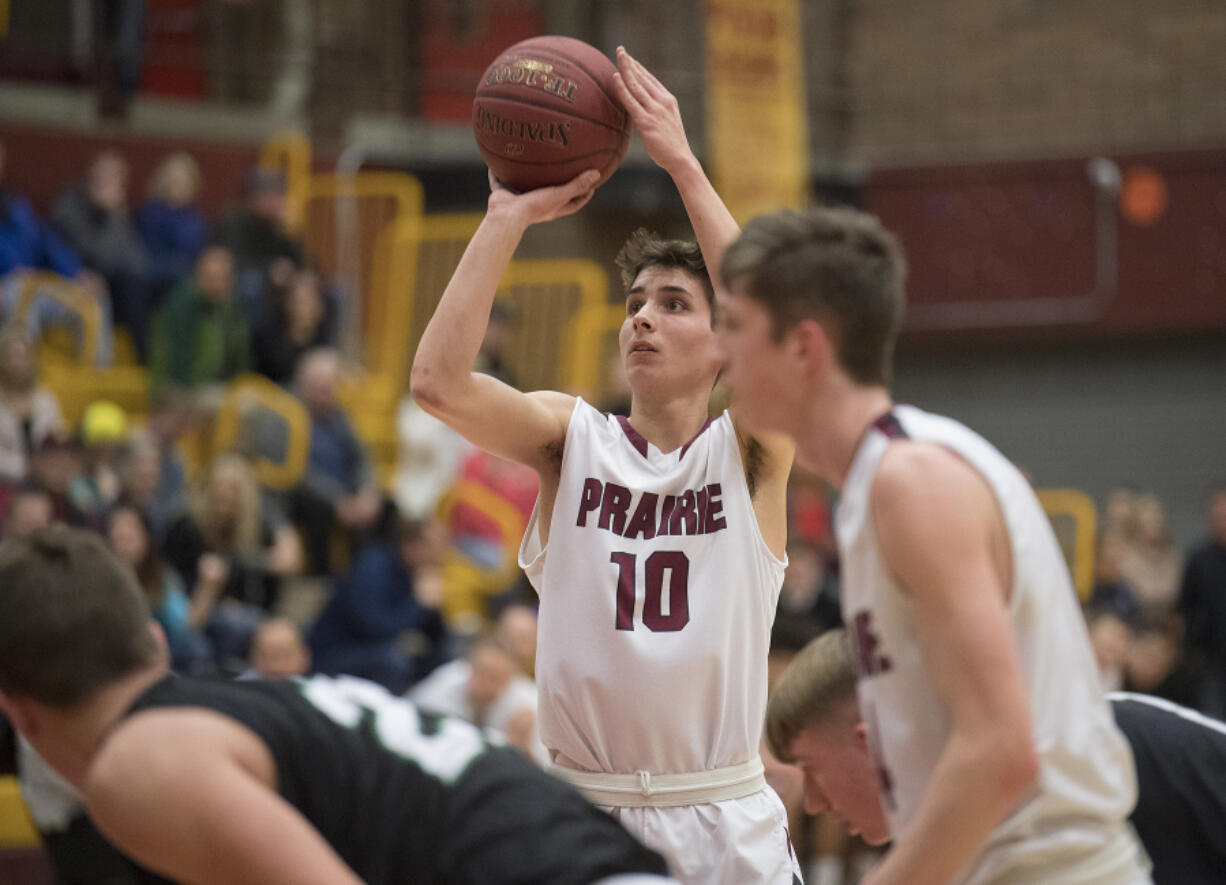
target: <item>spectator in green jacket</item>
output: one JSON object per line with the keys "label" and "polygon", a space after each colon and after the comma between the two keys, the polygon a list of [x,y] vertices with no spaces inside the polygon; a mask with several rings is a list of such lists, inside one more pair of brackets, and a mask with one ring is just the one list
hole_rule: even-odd
{"label": "spectator in green jacket", "polygon": [[150,367],[152,386],[156,390],[167,384],[174,384],[194,390],[226,383],[236,375],[250,370],[252,363],[250,327],[244,314],[234,302],[234,263],[231,253],[223,247],[211,246],[204,250],[197,261],[194,274],[178,284],[154,320],[150,342]]}

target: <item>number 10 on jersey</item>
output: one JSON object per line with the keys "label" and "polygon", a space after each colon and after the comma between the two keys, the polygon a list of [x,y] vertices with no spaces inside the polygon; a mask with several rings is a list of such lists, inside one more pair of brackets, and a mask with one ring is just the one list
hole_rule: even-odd
{"label": "number 10 on jersey", "polygon": [[[689,560],[681,551],[655,551],[645,559],[643,569],[645,591],[642,618],[644,625],[654,632],[674,632],[683,629],[689,621],[688,600]],[[612,553],[609,560],[618,566],[616,630],[632,630],[638,576],[637,555],[628,553]],[[665,611],[664,588],[666,574],[668,578],[667,612]]]}

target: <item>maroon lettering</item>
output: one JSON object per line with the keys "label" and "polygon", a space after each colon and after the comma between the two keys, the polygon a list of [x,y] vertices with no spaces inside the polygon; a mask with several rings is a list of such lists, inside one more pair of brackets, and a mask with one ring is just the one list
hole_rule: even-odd
{"label": "maroon lettering", "polygon": [[881,641],[872,624],[872,613],[868,610],[861,610],[853,616],[851,636],[858,678],[869,678],[889,671],[893,668],[891,660],[879,652]]}
{"label": "maroon lettering", "polygon": [[604,490],[598,524],[598,528],[610,530],[617,534],[622,534],[625,526],[627,511],[633,497],[629,489],[615,483],[606,483]]}
{"label": "maroon lettering", "polygon": [[585,478],[583,486],[576,525],[580,527],[586,527],[586,514],[597,507],[600,502],[602,484],[595,478]]}
{"label": "maroon lettering", "polygon": [[[642,617],[644,625],[654,632],[674,632],[682,630],[688,623],[688,585],[689,561],[683,552],[676,551],[656,551],[646,558],[644,604]],[[633,619],[636,589],[636,555],[628,553],[612,553],[609,560],[618,566],[618,583],[616,593],[616,607],[615,628],[619,630],[634,630]],[[668,611],[664,612],[664,574],[669,574],[668,589]]]}
{"label": "maroon lettering", "polygon": [[633,538],[640,536],[646,539],[655,538],[655,514],[658,501],[658,495],[644,492],[624,534],[624,537]]}
{"label": "maroon lettering", "polygon": [[[643,613],[643,623],[654,632],[675,632],[684,628],[689,621],[688,604],[688,560],[683,553],[676,551],[657,551],[647,558],[645,565],[646,591]],[[663,595],[664,575],[666,571],[670,573],[668,598],[669,608],[667,615],[663,611]]]}
{"label": "maroon lettering", "polygon": [[677,500],[676,496],[671,495],[667,495],[664,499],[658,524],[657,535],[669,535],[669,525]]}
{"label": "maroon lettering", "polygon": [[697,534],[698,524],[694,491],[686,490],[678,499],[677,506],[674,510],[669,525],[669,535],[692,535]]}
{"label": "maroon lettering", "polygon": [[612,553],[609,560],[618,566],[618,583],[617,587],[615,627],[618,630],[633,630],[633,615],[635,599],[635,566],[636,558],[634,554],[624,553]]}
{"label": "maroon lettering", "polygon": [[659,494],[651,492],[636,493],[623,486],[613,483],[605,484],[590,476],[584,480],[580,494],[575,525],[581,528],[588,527],[588,514],[598,510],[598,517],[594,526],[632,539],[638,538],[649,539],[664,536],[712,534],[727,528],[727,521],[723,513],[722,490],[720,484],[711,484],[700,490],[688,490],[678,495],[665,495],[661,504]]}
{"label": "maroon lettering", "polygon": [[703,528],[703,533],[714,533],[727,528],[726,518],[722,514],[723,506],[721,497],[722,493],[722,484],[715,483],[707,486],[707,503]]}

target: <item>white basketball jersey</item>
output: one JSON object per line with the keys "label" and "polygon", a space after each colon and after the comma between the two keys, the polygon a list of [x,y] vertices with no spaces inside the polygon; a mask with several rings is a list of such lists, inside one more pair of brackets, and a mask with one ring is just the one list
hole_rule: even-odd
{"label": "white basketball jersey", "polygon": [[520,553],[520,562],[540,597],[539,637],[536,670],[540,736],[559,764],[590,771],[618,773],[686,773],[738,765],[757,757],[766,704],[769,639],[785,563],[771,553],[761,535],[749,495],[736,434],[728,412],[713,420],[686,446],[665,454],[638,435],[624,418],[604,415],[579,399],[569,423],[547,545],[542,549],[539,511],[532,514]]}
{"label": "white basketball jersey", "polygon": [[[841,556],[843,609],[857,667],[859,702],[879,774],[883,806],[895,838],[906,831],[949,735],[949,722],[927,678],[911,620],[911,605],[882,561],[870,512],[870,488],[880,459],[892,436],[938,442],[959,455],[985,478],[998,501],[1012,546],[1013,578],[1009,608],[1018,658],[1028,692],[1034,742],[1042,770],[1035,791],[994,831],[986,848],[954,881],[969,885],[1016,878],[1019,869],[1052,869],[1123,842],[1124,823],[1136,800],[1136,782],[1130,749],[1115,724],[1098,680],[1096,664],[1063,556],[1044,512],[1022,474],[984,439],[956,421],[898,405],[869,429],[855,456],[840,499],[835,527]],[[1054,875],[1017,881],[1080,881]]]}

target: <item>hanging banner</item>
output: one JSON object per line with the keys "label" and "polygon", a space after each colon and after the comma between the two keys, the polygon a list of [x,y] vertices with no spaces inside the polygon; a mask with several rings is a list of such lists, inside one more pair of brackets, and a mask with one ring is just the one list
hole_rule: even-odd
{"label": "hanging banner", "polygon": [[798,0],[705,0],[707,43],[706,68],[709,163],[714,184],[736,218],[742,222],[756,214],[782,208],[799,208],[808,202],[808,147],[803,66],[801,55],[802,27]]}

